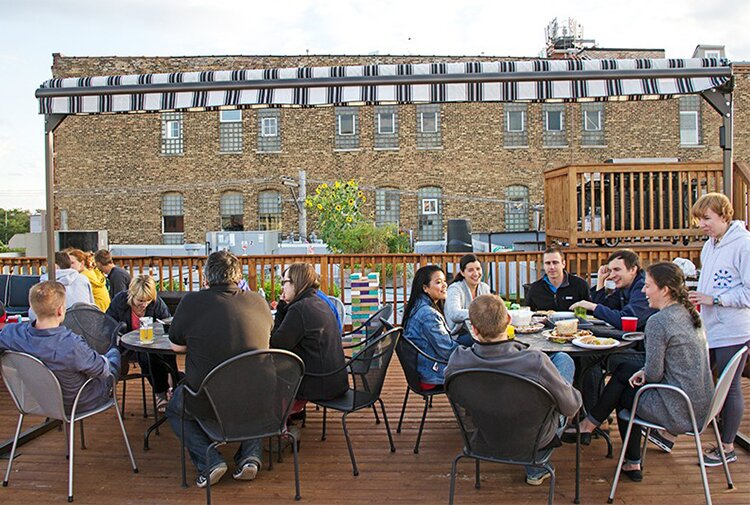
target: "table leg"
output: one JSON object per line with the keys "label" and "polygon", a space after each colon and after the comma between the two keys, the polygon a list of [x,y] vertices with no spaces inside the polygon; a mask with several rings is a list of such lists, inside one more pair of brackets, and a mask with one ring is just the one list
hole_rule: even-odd
{"label": "table leg", "polygon": [[575,483],[575,491],[574,504],[580,504],[580,434],[580,422],[578,414],[575,415],[576,437],[576,460]]}

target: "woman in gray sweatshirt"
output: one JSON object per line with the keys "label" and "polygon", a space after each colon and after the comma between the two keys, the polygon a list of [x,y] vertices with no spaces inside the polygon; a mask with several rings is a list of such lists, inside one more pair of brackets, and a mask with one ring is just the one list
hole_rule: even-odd
{"label": "woman in gray sweatshirt", "polygon": [[[660,311],[649,318],[645,330],[646,360],[642,369],[630,362],[624,362],[616,367],[599,400],[586,419],[581,422],[581,433],[588,433],[605,420],[613,409],[620,410],[631,409],[636,391],[646,383],[659,383],[680,387],[688,396],[692,403],[697,423],[702,424],[707,415],[714,388],[708,358],[708,351],[700,317],[689,300],[682,271],[672,263],[663,262],[651,265],[646,270],[646,279],[643,291],[647,296],[650,307]],[[688,410],[683,398],[670,390],[648,390],[640,398],[637,414],[640,418],[661,424],[672,434],[684,433],[692,428]],[[640,465],[640,430],[633,430],[626,446],[626,460],[622,472],[633,481],[642,481]],[[618,427],[623,440],[626,432],[627,423],[618,421]]]}

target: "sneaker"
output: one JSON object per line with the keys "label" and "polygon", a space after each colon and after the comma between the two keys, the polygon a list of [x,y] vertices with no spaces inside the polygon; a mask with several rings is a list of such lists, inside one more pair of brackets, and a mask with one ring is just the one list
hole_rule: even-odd
{"label": "sneaker", "polygon": [[[666,453],[671,453],[674,445],[674,441],[671,441],[666,438],[657,430],[651,430],[648,436],[648,440],[659,448]],[[642,435],[646,436],[645,435],[646,430],[642,430]]]}
{"label": "sneaker", "polygon": [[196,481],[196,486],[200,488],[205,488],[208,484],[209,479],[212,486],[216,484],[223,476],[227,472],[227,467],[226,463],[220,463],[211,469],[208,478],[203,474],[199,475]]}
{"label": "sneaker", "polygon": [[235,469],[232,475],[234,479],[239,480],[250,481],[255,479],[259,470],[259,466],[257,462],[250,460],[252,461],[247,461]]}
{"label": "sneaker", "polygon": [[155,393],[156,401],[156,405],[158,412],[163,413],[165,412],[169,401],[167,398],[167,392],[163,393]]}
{"label": "sneaker", "polygon": [[[705,466],[710,467],[721,466],[722,462],[721,455],[718,447],[712,447],[711,449],[704,451],[703,457]],[[738,460],[737,459],[736,453],[733,449],[732,451],[725,451],[725,455],[727,463],[732,463]]]}
{"label": "sneaker", "polygon": [[545,469],[540,469],[534,468],[534,471],[538,471],[541,470],[541,472],[532,474],[531,475],[527,473],[526,480],[526,484],[533,486],[538,486],[542,485],[545,481],[551,477],[551,473]]}

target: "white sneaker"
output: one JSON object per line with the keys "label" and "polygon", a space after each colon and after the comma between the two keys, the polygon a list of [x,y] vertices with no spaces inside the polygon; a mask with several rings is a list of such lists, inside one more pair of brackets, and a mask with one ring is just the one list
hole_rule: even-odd
{"label": "white sneaker", "polygon": [[[223,476],[227,472],[227,467],[226,463],[220,463],[211,469],[209,475],[210,482],[212,486],[216,484]],[[208,480],[205,475],[201,474],[196,480],[196,486],[200,488],[205,488],[208,484]]]}
{"label": "white sneaker", "polygon": [[235,480],[251,481],[255,479],[259,470],[258,462],[252,461],[247,461],[240,466],[236,468],[232,475]]}

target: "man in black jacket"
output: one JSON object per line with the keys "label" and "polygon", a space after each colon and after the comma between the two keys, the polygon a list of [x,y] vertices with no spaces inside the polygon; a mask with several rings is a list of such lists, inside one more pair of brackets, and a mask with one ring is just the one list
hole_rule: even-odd
{"label": "man in black jacket", "polygon": [[106,275],[107,279],[108,290],[110,294],[110,298],[113,299],[117,293],[128,290],[129,285],[132,279],[129,273],[122,268],[116,266],[112,259],[111,253],[105,249],[101,249],[95,253],[94,257],[97,268]]}
{"label": "man in black jacket", "polygon": [[571,305],[582,300],[590,300],[589,287],[585,280],[573,274],[568,273],[565,269],[566,265],[562,250],[558,247],[553,245],[546,249],[543,256],[543,262],[545,274],[542,278],[532,284],[526,294],[526,303],[534,310],[545,310],[568,311]]}

